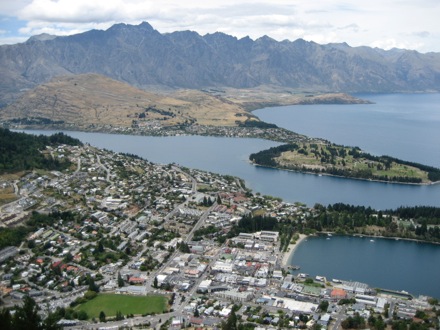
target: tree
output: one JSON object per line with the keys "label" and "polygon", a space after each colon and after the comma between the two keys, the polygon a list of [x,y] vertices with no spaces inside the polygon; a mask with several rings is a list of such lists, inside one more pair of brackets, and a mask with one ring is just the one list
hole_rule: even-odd
{"label": "tree", "polygon": [[24,303],[22,307],[17,309],[14,315],[13,320],[13,328],[19,330],[42,329],[41,324],[41,318],[38,313],[39,309],[34,300],[27,295],[24,299]]}
{"label": "tree", "polygon": [[2,309],[0,312],[0,329],[5,330],[13,330],[12,319],[11,315],[8,309]]}
{"label": "tree", "polygon": [[63,260],[64,260],[64,262],[68,263],[72,261],[73,260],[73,256],[70,252],[66,254]]}
{"label": "tree", "polygon": [[87,280],[89,287],[89,289],[90,291],[99,292],[99,288],[96,284],[93,278],[89,275],[87,275]]}
{"label": "tree", "polygon": [[382,317],[380,316],[379,316],[374,324],[374,328],[377,330],[384,330],[386,327],[386,325]]}
{"label": "tree", "polygon": [[319,303],[319,308],[322,312],[326,312],[328,308],[329,304],[329,302],[325,300],[322,300],[320,304]]}
{"label": "tree", "polygon": [[406,321],[402,320],[396,320],[398,321],[393,321],[392,326],[392,330],[407,330],[408,328]]}
{"label": "tree", "polygon": [[0,329],[5,330],[61,330],[61,327],[57,323],[62,316],[58,310],[55,312],[48,315],[44,321],[38,313],[39,309],[34,300],[28,296],[25,296],[23,305],[21,307],[15,306],[15,313],[12,317],[8,309],[4,309],[0,310]]}
{"label": "tree", "polygon": [[104,311],[101,311],[99,314],[99,318],[100,322],[106,322],[106,313],[105,315]]}
{"label": "tree", "polygon": [[359,313],[355,313],[354,316],[350,316],[341,323],[342,328],[345,329],[364,329],[365,327],[365,319],[360,316]]}
{"label": "tree", "polygon": [[118,274],[118,280],[117,278],[118,283],[118,287],[123,287],[124,285],[125,284],[123,279],[119,271]]}
{"label": "tree", "polygon": [[42,329],[47,330],[61,330],[62,328],[59,324],[58,326],[58,322],[60,319],[60,315],[56,312],[54,313],[49,313],[49,314],[43,322],[42,327]]}
{"label": "tree", "polygon": [[188,244],[184,242],[181,242],[179,246],[179,251],[183,253],[190,253],[190,249]]}
{"label": "tree", "polygon": [[78,320],[87,320],[88,318],[88,316],[87,312],[86,312],[82,310],[79,310],[77,316]]}
{"label": "tree", "polygon": [[117,311],[116,314],[116,318],[115,316],[116,321],[119,321],[124,319],[124,317],[121,311]]}
{"label": "tree", "polygon": [[384,311],[383,313],[385,318],[388,318],[389,316],[389,310],[390,304],[388,303],[386,303],[384,307]]}
{"label": "tree", "polygon": [[86,300],[90,300],[94,299],[97,295],[97,292],[95,291],[89,290],[85,292],[83,296]]}
{"label": "tree", "polygon": [[155,277],[153,282],[153,286],[154,288],[158,288],[158,281],[157,277]]}
{"label": "tree", "polygon": [[435,306],[439,304],[439,300],[435,298],[429,298],[428,301],[429,304],[433,306]]}
{"label": "tree", "polygon": [[221,329],[224,330],[237,330],[237,318],[236,314],[234,310],[232,310],[226,322],[222,322]]}
{"label": "tree", "polygon": [[98,253],[102,253],[104,252],[104,248],[102,240],[101,239],[98,243],[97,250]]}

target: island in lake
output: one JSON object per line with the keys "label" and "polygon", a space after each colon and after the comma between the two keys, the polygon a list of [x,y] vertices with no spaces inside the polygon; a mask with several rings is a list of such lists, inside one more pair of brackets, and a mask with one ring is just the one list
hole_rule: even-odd
{"label": "island in lake", "polygon": [[334,175],[344,177],[369,180],[401,183],[422,184],[430,184],[440,181],[440,169],[416,163],[401,160],[388,156],[374,156],[364,152],[359,147],[350,147],[327,143],[303,142],[297,143],[285,144],[252,154],[249,157],[252,162],[258,165],[282,169],[321,174]]}

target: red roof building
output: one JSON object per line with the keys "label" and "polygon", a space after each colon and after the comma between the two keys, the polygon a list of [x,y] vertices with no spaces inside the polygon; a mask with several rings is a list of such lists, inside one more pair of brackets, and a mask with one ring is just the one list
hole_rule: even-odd
{"label": "red roof building", "polygon": [[336,288],[332,290],[331,294],[331,298],[336,299],[345,299],[347,296],[347,292],[345,290],[338,288]]}

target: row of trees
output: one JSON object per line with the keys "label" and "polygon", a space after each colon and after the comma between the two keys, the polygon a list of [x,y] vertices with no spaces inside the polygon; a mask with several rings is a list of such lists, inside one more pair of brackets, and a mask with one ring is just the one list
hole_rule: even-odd
{"label": "row of trees", "polygon": [[[417,239],[435,242],[440,242],[440,231],[438,214],[440,208],[430,207],[402,207],[396,210],[382,211],[375,211],[369,207],[346,205],[348,204],[339,203],[326,207],[318,204],[314,206],[315,212],[305,222],[298,224],[299,230],[304,231],[308,230],[319,231],[333,231],[350,234],[357,233],[369,234],[366,231],[368,226],[373,226],[381,228],[381,234],[385,236],[391,236]],[[397,222],[397,218],[411,219],[412,223],[407,226]]]}
{"label": "row of trees", "polygon": [[399,319],[394,319],[387,322],[383,319],[381,315],[377,316],[372,315],[366,320],[357,313],[352,316],[350,316],[341,323],[342,329],[364,329],[369,328],[375,330],[382,330],[391,328],[393,330],[425,330],[432,329],[434,325],[433,321],[428,317],[421,317],[425,312],[418,311],[416,314],[416,318],[420,319],[422,322],[411,319],[407,320]]}
{"label": "row of trees", "polygon": [[404,219],[424,219],[427,224],[436,225],[440,225],[440,207],[422,206],[415,206],[413,207],[400,207],[395,210],[389,210],[385,211],[386,213],[397,216]]}
{"label": "row of trees", "polygon": [[269,231],[278,230],[279,226],[278,220],[275,218],[267,216],[262,216],[260,215],[254,216],[251,214],[242,217],[239,221],[236,226],[234,226],[228,234],[228,237],[234,237],[241,233],[253,233],[259,231],[265,230]]}
{"label": "row of trees", "polygon": [[[280,237],[280,250],[285,251],[297,232],[310,233],[325,231],[331,231],[343,234],[366,234],[375,235],[379,234],[384,236],[417,239],[432,242],[440,242],[440,208],[432,207],[402,207],[395,210],[377,211],[370,207],[356,206],[341,203],[337,203],[326,207],[316,203],[313,211],[306,219],[298,221],[295,217],[284,218],[279,221],[274,217],[245,215],[227,234],[227,238],[235,237],[241,232],[251,233],[263,230],[279,231]],[[405,223],[397,221],[401,218],[413,220]]]}

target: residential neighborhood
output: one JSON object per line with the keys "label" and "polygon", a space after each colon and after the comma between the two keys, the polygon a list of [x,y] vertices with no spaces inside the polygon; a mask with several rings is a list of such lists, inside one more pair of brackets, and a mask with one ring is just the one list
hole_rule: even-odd
{"label": "residential neighborhood", "polygon": [[[240,221],[254,215],[270,217],[277,220],[306,221],[313,213],[313,209],[299,203],[291,204],[272,197],[252,193],[240,179],[181,167],[175,164],[154,164],[140,158],[98,149],[88,146],[62,146],[48,149],[52,157],[69,160],[73,165],[66,171],[34,171],[18,179],[0,182],[2,186],[12,188],[18,199],[0,206],[0,226],[7,228],[30,220],[35,228],[18,247],[10,246],[0,250],[0,291],[4,306],[20,305],[26,296],[33,297],[44,316],[55,309],[75,306],[91,291],[133,296],[162,295],[171,302],[168,310],[161,314],[128,316],[122,320],[99,320],[87,317],[63,319],[60,324],[66,328],[78,329],[139,328],[218,328],[232,316],[254,329],[299,328],[320,328],[339,329],[342,323],[356,318],[388,320],[392,318],[421,320],[421,311],[427,315],[433,309],[431,297],[414,297],[407,293],[373,289],[364,283],[310,276],[286,263],[290,250],[299,239],[274,230],[240,231]],[[433,316],[437,328],[440,321]]]}

